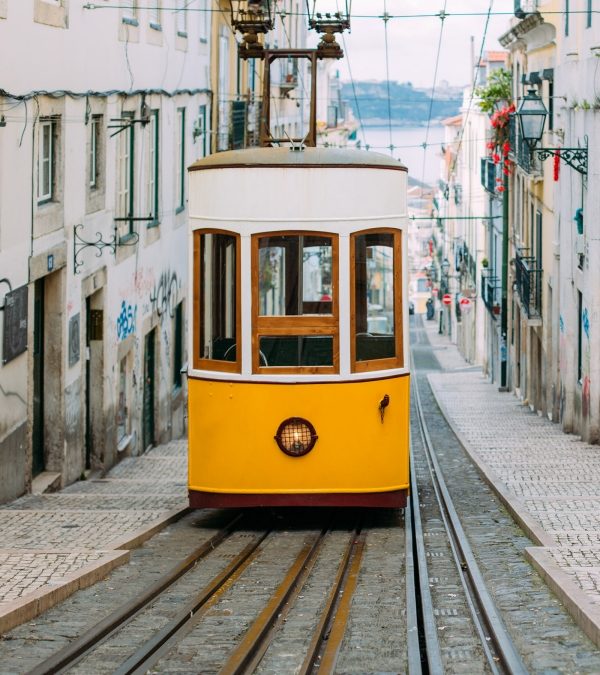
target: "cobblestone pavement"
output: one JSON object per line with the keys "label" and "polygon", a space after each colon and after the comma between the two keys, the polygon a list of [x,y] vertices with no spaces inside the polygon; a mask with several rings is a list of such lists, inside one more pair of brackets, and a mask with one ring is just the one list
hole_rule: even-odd
{"label": "cobblestone pavement", "polygon": [[484,377],[480,368],[470,367],[446,337],[438,335],[436,324],[424,321],[427,334],[444,372],[431,373],[428,378],[436,399],[461,442],[502,501],[536,546],[526,549],[527,556],[576,620],[594,642],[600,647],[600,446],[583,443],[578,437],[563,433],[560,426],[533,412],[510,392],[501,392]]}
{"label": "cobblestone pavement", "polygon": [[174,441],[154,449],[140,457],[125,459],[103,478],[79,482],[56,494],[28,495],[0,508],[0,632],[34,616],[75,590],[100,579],[109,571],[127,560],[130,554],[125,550],[138,543],[186,506],[187,459],[185,441]]}

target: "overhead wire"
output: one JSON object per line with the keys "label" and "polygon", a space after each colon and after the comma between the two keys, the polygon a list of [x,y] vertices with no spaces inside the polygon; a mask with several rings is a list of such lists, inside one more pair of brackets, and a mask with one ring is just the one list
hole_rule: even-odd
{"label": "overhead wire", "polygon": [[391,99],[389,72],[389,57],[388,34],[388,20],[386,0],[383,0],[384,12],[383,18],[384,28],[385,59],[386,77],[387,102],[388,118],[389,139],[390,143],[390,150],[393,156],[393,145],[392,122]]}
{"label": "overhead wire", "polygon": [[489,6],[480,47],[479,55],[473,74],[472,84],[470,88],[470,98],[464,115],[455,155],[449,170],[449,174],[453,173],[456,167],[456,163],[462,146],[465,131],[474,97],[477,80],[478,70],[483,58],[483,54],[485,46],[490,19],[494,2],[494,0],[490,0]]}
{"label": "overhead wire", "polygon": [[423,144],[422,183],[424,183],[426,165],[428,141],[433,109],[434,97],[437,84],[437,80],[442,42],[444,30],[446,14],[447,0],[444,0],[444,6],[439,17],[441,22],[437,48],[437,52],[434,71],[433,82],[431,91],[429,109],[426,128],[425,137]]}
{"label": "overhead wire", "polygon": [[[219,8],[216,9],[167,7],[155,3],[144,5],[138,3],[138,9],[161,9],[168,11],[211,12],[215,13],[224,11]],[[436,12],[411,13],[407,14],[389,14],[387,19],[392,20],[399,19],[440,18],[440,11]],[[87,10],[110,9],[131,9],[131,4],[98,4],[89,2],[84,4],[82,8]],[[458,12],[448,12],[445,18],[456,17],[485,17],[489,14],[484,11],[478,12],[470,11]],[[569,15],[582,14],[600,14],[600,9],[584,9],[580,10],[572,9],[568,10]],[[353,19],[381,19],[384,17],[380,14],[353,14]],[[563,16],[567,14],[566,10],[548,10],[544,9],[540,14],[551,16],[554,15],[559,15]],[[490,16],[514,16],[514,11],[499,11],[490,13]],[[290,15],[298,16],[309,17],[308,12],[304,11],[289,12]]]}

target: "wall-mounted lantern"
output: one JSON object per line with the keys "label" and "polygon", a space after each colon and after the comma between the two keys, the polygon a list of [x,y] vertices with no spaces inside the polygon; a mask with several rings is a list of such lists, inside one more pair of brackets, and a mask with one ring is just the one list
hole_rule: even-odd
{"label": "wall-mounted lantern", "polygon": [[588,152],[587,143],[587,137],[585,137],[585,148],[535,148],[541,140],[548,112],[541,98],[534,89],[530,89],[522,101],[516,113],[522,138],[527,144],[533,154],[537,154],[541,161],[551,156],[557,156],[574,169],[583,175],[587,175]]}

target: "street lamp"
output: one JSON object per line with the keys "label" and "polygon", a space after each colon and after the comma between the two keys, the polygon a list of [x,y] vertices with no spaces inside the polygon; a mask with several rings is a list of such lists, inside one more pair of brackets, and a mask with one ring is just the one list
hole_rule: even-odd
{"label": "street lamp", "polygon": [[579,148],[548,148],[544,147],[536,148],[536,146],[541,140],[546,119],[548,112],[541,98],[534,89],[530,89],[523,99],[515,114],[518,120],[521,136],[528,146],[532,155],[537,155],[542,161],[551,156],[557,156],[574,169],[583,175],[587,175],[588,152],[586,135],[585,140],[585,147]]}
{"label": "street lamp", "polygon": [[531,151],[533,151],[538,142],[541,140],[546,119],[548,112],[541,98],[534,89],[530,89],[527,94],[523,99],[516,113],[518,118],[522,138],[526,141]]}

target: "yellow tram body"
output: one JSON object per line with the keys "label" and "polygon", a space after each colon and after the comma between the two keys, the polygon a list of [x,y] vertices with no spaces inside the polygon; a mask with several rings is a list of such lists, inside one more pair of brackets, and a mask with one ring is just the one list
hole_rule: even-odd
{"label": "yellow tram body", "polygon": [[[409,388],[406,274],[406,169],[390,158],[358,151],[306,149],[301,152],[269,148],[218,153],[190,167],[190,250],[192,314],[189,335],[190,368],[188,372],[189,492],[191,507],[290,506],[405,506],[409,483]],[[343,188],[344,199],[330,193]]]}
{"label": "yellow tram body", "polygon": [[[297,503],[305,504],[308,496],[315,493],[314,503],[327,503],[322,495],[356,495],[362,493],[393,493],[407,489],[409,480],[404,444],[409,421],[409,391],[408,377],[352,383],[282,385],[215,382],[200,380],[190,382],[189,400],[191,409],[203,411],[190,426],[190,447],[203,449],[190,455],[190,488],[192,492],[239,495],[276,495],[282,492],[301,496]],[[290,457],[277,449],[272,437],[281,420],[290,417],[290,411],[313,422],[319,437],[314,449],[303,458]],[[386,393],[394,403],[381,422],[377,405]],[[212,419],[230,419],[232,424],[214,425]]]}

